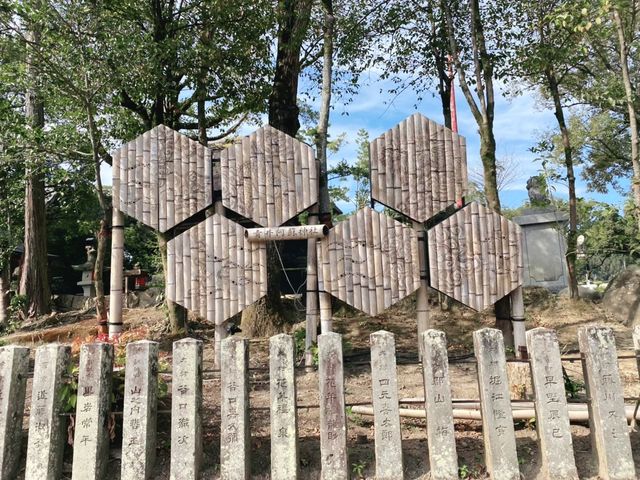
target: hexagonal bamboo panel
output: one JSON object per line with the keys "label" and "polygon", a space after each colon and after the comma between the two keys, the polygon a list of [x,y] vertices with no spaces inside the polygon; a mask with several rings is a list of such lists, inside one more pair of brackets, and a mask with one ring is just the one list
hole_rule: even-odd
{"label": "hexagonal bamboo panel", "polygon": [[212,170],[211,150],[199,143],[163,125],[160,125],[122,146],[113,153],[113,193],[114,203],[122,212],[159,231],[165,232],[197,213],[213,204],[213,183],[215,179]]}
{"label": "hexagonal bamboo panel", "polygon": [[264,126],[225,149],[221,153],[221,167],[222,199],[224,206],[264,227],[273,227],[280,226],[318,201],[318,179],[314,152],[310,146],[270,126]]}
{"label": "hexagonal bamboo panel", "polygon": [[215,214],[169,241],[167,246],[168,276],[167,292],[168,298],[205,318],[217,324],[221,324],[266,294],[267,278],[266,245],[262,243],[251,243],[245,236],[245,228],[222,216]]}
{"label": "hexagonal bamboo panel", "polygon": [[418,222],[424,222],[466,194],[468,188],[467,181],[466,148],[465,138],[448,129],[417,113],[412,115],[370,143],[371,185],[372,198],[377,201]]}
{"label": "hexagonal bamboo panel", "polygon": [[481,204],[473,202],[427,231],[430,280],[431,287],[478,311],[484,310],[523,284],[522,234],[521,227]]}
{"label": "hexagonal bamboo panel", "polygon": [[339,223],[330,231],[328,236],[317,242],[319,289],[326,291],[350,305],[370,315],[375,316],[398,301],[414,292],[420,285],[417,234],[413,229],[385,215],[366,207],[347,219]]}

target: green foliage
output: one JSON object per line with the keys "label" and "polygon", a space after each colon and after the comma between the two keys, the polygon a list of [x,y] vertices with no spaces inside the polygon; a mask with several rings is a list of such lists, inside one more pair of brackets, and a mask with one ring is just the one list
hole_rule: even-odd
{"label": "green foliage", "polygon": [[142,269],[151,274],[162,272],[162,263],[156,235],[152,230],[141,223],[130,218],[124,230],[125,246],[125,263],[128,268],[132,268],[135,264],[139,264]]}
{"label": "green foliage", "polygon": [[367,466],[367,462],[364,460],[360,460],[352,464],[352,472],[353,476],[359,479],[364,477],[364,472]]}
{"label": "green foliage", "polygon": [[345,410],[346,412],[347,418],[353,423],[358,426],[362,426],[366,423],[364,419],[361,415],[358,414],[353,412],[353,408],[351,406],[347,406]]}
{"label": "green foliage", "polygon": [[77,400],[79,366],[73,363],[68,365],[64,383],[61,387],[60,393],[61,397],[61,407],[63,412],[68,413],[75,412]]}
{"label": "green foliage", "polygon": [[[302,328],[295,331],[293,337],[294,335],[295,355],[299,362],[304,358],[306,341],[306,329]],[[316,342],[313,342],[311,346],[312,361],[314,366],[318,366],[318,346]]]}
{"label": "green foliage", "polygon": [[585,390],[585,384],[581,382],[575,380],[571,378],[563,367],[563,374],[565,390],[566,394],[568,398],[576,398],[579,393]]}

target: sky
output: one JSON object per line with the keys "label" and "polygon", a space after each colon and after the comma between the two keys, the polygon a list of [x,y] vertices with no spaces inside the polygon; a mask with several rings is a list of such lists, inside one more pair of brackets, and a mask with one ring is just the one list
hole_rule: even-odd
{"label": "sky", "polygon": [[[418,103],[416,93],[406,91],[396,97],[389,94],[390,81],[383,81],[373,73],[361,84],[357,94],[348,101],[334,96],[330,118],[329,134],[332,139],[346,133],[346,139],[340,150],[329,157],[330,166],[342,160],[355,161],[357,154],[356,133],[361,129],[368,130],[370,140],[375,138],[417,111],[438,123],[444,123],[439,98],[427,92]],[[498,159],[509,157],[517,164],[513,180],[500,193],[502,207],[513,208],[520,206],[528,199],[526,183],[529,178],[540,173],[542,166],[536,155],[530,151],[545,132],[557,129],[557,123],[551,110],[542,106],[534,91],[525,91],[517,97],[507,97],[497,90],[494,129]],[[458,130],[467,140],[467,164],[472,177],[474,172],[481,176],[482,168],[479,155],[480,141],[475,121],[460,88],[456,84],[456,95],[458,115]],[[624,198],[614,191],[607,194],[589,192],[577,168],[576,173],[577,196],[596,200],[623,207]],[[560,183],[554,186],[553,196],[567,199],[567,186]],[[106,165],[103,169],[103,182],[111,184],[111,169]],[[258,125],[243,125],[238,134],[245,135],[256,129]],[[339,201],[338,206],[345,212],[353,211],[353,205]],[[319,109],[319,100],[309,102],[313,108]],[[627,187],[630,183],[625,180],[620,184]]]}

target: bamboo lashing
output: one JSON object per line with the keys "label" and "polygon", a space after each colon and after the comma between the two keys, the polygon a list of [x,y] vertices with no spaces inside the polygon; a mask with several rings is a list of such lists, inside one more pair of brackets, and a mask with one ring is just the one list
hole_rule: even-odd
{"label": "bamboo lashing", "polygon": [[[430,286],[435,289],[476,310],[483,310],[507,295],[522,284],[521,257],[519,244],[515,240],[520,234],[520,227],[480,204],[473,202],[434,227],[428,230],[428,244],[429,258],[439,260],[430,262]],[[508,255],[503,255],[503,247],[508,239],[513,242],[509,244]]]}

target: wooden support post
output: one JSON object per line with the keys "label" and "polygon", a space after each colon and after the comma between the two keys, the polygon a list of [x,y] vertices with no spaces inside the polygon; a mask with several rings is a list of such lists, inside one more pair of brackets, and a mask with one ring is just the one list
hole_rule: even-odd
{"label": "wooden support post", "polygon": [[423,355],[422,361],[425,398],[425,409],[427,420],[427,432],[429,448],[430,474],[433,480],[450,480],[458,478],[458,462],[456,448],[448,361],[446,335],[441,331],[430,329],[423,333],[421,339]]}
{"label": "wooden support post", "polygon": [[484,328],[473,333],[475,355],[477,360],[478,382],[480,396],[485,448],[485,461],[488,472],[493,480],[520,480],[520,475],[516,450],[515,435],[506,365],[505,353],[502,333],[496,329]]}
{"label": "wooden support post", "polygon": [[38,347],[36,352],[29,421],[29,429],[25,480],[55,480],[59,478],[63,464],[63,454],[66,437],[66,417],[62,416],[62,401],[61,394],[62,388],[65,384],[63,377],[67,372],[71,351],[70,346],[57,344],[49,344]]}
{"label": "wooden support post", "polygon": [[589,419],[592,444],[592,451],[597,461],[599,477],[605,480],[631,480],[637,478],[635,470],[625,410],[623,388],[618,367],[615,339],[611,328],[590,326],[579,329],[578,336],[580,350],[583,357],[583,368],[588,399]]}
{"label": "wooden support post", "polygon": [[515,352],[514,339],[513,324],[511,320],[511,295],[507,295],[496,302],[494,306],[495,316],[496,320],[495,327],[501,331],[503,335],[505,346],[506,348],[511,349]]}
{"label": "wooden support post", "polygon": [[129,343],[126,348],[125,390],[123,409],[123,444],[121,468],[121,480],[145,480],[150,479],[154,465],[156,450],[156,434],[158,383],[158,343],[145,340]]}
{"label": "wooden support post", "polygon": [[99,480],[105,478],[109,449],[109,432],[107,428],[112,390],[113,345],[106,343],[83,344],[80,351],[80,369],[78,381],[78,392],[76,408],[76,419],[74,441],[72,473],[72,480]]}
{"label": "wooden support post", "polygon": [[556,334],[553,330],[542,328],[536,328],[527,332],[526,336],[531,368],[533,386],[535,393],[536,426],[538,434],[538,443],[542,461],[542,472],[545,479],[554,480],[578,480],[578,475],[574,458],[570,426],[562,369],[558,339]]}
{"label": "wooden support post", "polygon": [[349,478],[348,458],[346,444],[346,423],[344,389],[342,342],[342,336],[336,333],[324,333],[319,336],[319,374],[320,416],[321,480],[345,480]]}
{"label": "wooden support post", "polygon": [[523,287],[520,286],[510,293],[511,301],[511,313],[513,329],[514,348],[517,359],[527,358],[526,333],[523,291]]}
{"label": "wooden support post", "polygon": [[202,455],[202,422],[201,418],[202,400],[202,354],[203,350],[202,341],[190,338],[173,342],[173,362],[171,432],[170,480],[191,480],[199,477]]}
{"label": "wooden support post", "polygon": [[122,311],[123,299],[123,276],[124,254],[124,214],[114,206],[112,216],[112,238],[110,280],[110,303],[108,325],[109,338],[117,338],[122,331],[123,327]]}
{"label": "wooden support post", "polygon": [[296,389],[294,365],[295,361],[295,350],[293,338],[289,335],[282,334],[270,337],[270,350],[269,354],[270,370],[270,388],[271,408],[270,412],[271,430],[271,480],[294,480],[298,478],[298,467],[299,461],[296,398]]}
{"label": "wooden support post", "polygon": [[371,355],[371,375],[374,415],[376,478],[392,480],[400,480],[404,478],[403,471],[402,442],[398,402],[395,342],[393,333],[383,331],[379,331],[370,335]]}
{"label": "wooden support post", "polygon": [[249,380],[248,376],[249,342],[245,339],[231,337],[222,341],[221,370],[221,438],[220,467],[222,479],[236,480],[250,478],[250,444],[249,421]]}
{"label": "wooden support post", "polygon": [[[29,349],[21,346],[11,345],[0,348],[0,367],[2,372],[0,378],[0,479],[16,479],[22,453],[22,422],[23,418],[27,375],[29,364]],[[52,394],[47,391],[46,395]]]}
{"label": "wooden support post", "polygon": [[413,226],[418,235],[419,270],[420,274],[420,286],[417,292],[416,302],[417,318],[418,350],[420,359],[422,359],[423,352],[422,350],[423,342],[421,341],[423,332],[430,328],[428,302],[428,263],[426,235],[423,225],[418,222],[414,222]]}

